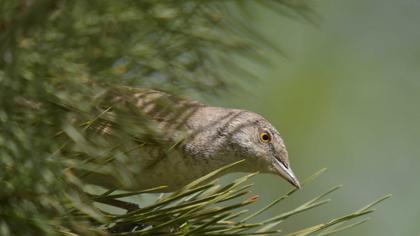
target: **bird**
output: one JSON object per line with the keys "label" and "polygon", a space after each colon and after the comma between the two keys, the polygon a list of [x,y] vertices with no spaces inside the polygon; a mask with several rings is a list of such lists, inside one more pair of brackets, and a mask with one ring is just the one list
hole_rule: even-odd
{"label": "bird", "polygon": [[[84,181],[107,188],[118,188],[128,190],[150,189],[159,186],[167,186],[160,192],[170,192],[179,189],[198,178],[227,165],[243,160],[243,162],[230,168],[214,177],[218,177],[233,172],[242,172],[249,173],[253,172],[268,173],[279,176],[297,188],[301,186],[290,165],[288,154],[284,141],[277,129],[264,117],[252,111],[212,106],[165,92],[152,89],[126,87],[117,89],[110,96],[114,107],[122,107],[135,112],[134,120],[146,127],[154,126],[143,134],[135,134],[132,142],[123,141],[125,145],[131,149],[128,160],[124,164],[131,175],[129,183],[124,185],[107,175],[96,173],[90,173],[84,176]],[[106,122],[95,128],[103,135],[111,135],[115,132],[117,125]]]}

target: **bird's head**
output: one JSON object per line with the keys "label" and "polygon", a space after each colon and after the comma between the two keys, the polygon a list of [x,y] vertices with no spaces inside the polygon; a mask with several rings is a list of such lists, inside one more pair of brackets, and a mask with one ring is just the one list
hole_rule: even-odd
{"label": "bird's head", "polygon": [[239,158],[245,158],[248,163],[249,168],[267,173],[272,173],[280,176],[296,187],[300,189],[300,184],[297,178],[291,168],[288,157],[288,153],[285,144],[278,131],[264,118],[256,113],[245,111],[240,111],[230,123],[230,136],[229,141],[236,149]]}

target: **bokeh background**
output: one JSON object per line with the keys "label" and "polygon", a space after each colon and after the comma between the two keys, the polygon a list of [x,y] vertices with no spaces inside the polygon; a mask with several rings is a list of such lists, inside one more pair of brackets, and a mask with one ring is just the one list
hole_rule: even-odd
{"label": "bokeh background", "polygon": [[[324,167],[328,168],[327,172],[293,198],[286,201],[273,212],[291,208],[298,203],[307,200],[332,186],[343,184],[343,188],[332,195],[333,201],[327,205],[294,218],[286,223],[286,231],[324,221],[332,217],[348,213],[387,193],[392,193],[393,197],[377,207],[378,211],[372,215],[372,219],[365,224],[341,233],[339,235],[418,235],[420,231],[420,185],[420,65],[420,1],[399,1],[357,0],[351,1],[315,1],[313,7],[319,16],[312,25],[280,17],[266,9],[255,9],[259,15],[249,20],[264,35],[284,51],[285,55],[274,52],[264,52],[272,65],[246,65],[258,76],[256,80],[243,80],[238,89],[234,89],[233,94],[220,97],[209,102],[218,105],[250,109],[264,115],[279,129],[287,144],[292,165],[296,173],[303,178]],[[259,207],[290,188],[285,182],[273,176],[257,176],[255,191],[261,195]]]}

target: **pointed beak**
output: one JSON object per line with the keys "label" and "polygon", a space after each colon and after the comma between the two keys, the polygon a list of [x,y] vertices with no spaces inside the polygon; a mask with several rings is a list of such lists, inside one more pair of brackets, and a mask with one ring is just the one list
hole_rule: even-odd
{"label": "pointed beak", "polygon": [[282,162],[276,159],[275,159],[274,163],[274,167],[277,173],[291,184],[300,190],[301,186],[298,179],[290,167],[286,167]]}

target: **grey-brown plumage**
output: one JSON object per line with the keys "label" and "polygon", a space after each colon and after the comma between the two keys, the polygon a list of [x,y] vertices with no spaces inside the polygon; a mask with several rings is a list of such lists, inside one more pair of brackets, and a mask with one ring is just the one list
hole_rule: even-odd
{"label": "grey-brown plumage", "polygon": [[[134,174],[135,182],[127,188],[134,189],[145,189],[164,185],[169,187],[165,191],[173,191],[206,174],[228,164],[244,159],[243,163],[228,170],[235,172],[254,172],[271,173],[279,175],[296,187],[300,187],[298,180],[293,173],[290,167],[287,150],[279,133],[268,121],[258,114],[244,110],[207,106],[198,102],[184,99],[159,91],[151,90],[130,89],[125,95],[117,95],[114,100],[119,104],[129,104],[140,111],[148,121],[155,126],[155,131],[161,135],[162,142],[169,143],[166,147],[161,145],[142,143],[141,147],[130,153],[130,161],[127,166]],[[116,183],[104,176],[89,175],[87,181],[108,187],[115,187]],[[105,132],[113,132],[111,127]]]}

